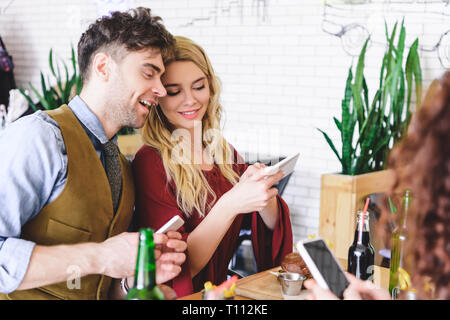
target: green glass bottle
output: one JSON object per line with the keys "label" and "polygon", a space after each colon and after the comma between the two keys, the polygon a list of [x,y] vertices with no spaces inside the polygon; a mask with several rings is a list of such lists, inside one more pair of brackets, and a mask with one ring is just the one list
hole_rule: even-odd
{"label": "green glass bottle", "polygon": [[401,290],[405,290],[406,283],[404,281],[405,278],[404,275],[406,272],[403,268],[403,249],[404,245],[407,235],[407,228],[406,224],[407,218],[407,214],[411,204],[411,190],[406,190],[404,195],[402,199],[402,207],[399,212],[400,216],[398,220],[398,223],[393,232],[391,249],[390,270],[389,291],[393,299],[396,299],[400,291]]}
{"label": "green glass bottle", "polygon": [[137,258],[135,275],[133,288],[130,289],[126,297],[127,300],[164,300],[164,294],[159,288],[156,283],[156,267],[154,251],[153,230],[149,228],[140,229],[139,240],[139,245]]}

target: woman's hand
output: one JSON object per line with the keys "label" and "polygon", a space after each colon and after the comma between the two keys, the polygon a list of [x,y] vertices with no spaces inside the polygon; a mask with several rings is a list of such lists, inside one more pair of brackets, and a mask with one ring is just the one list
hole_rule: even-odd
{"label": "woman's hand", "polygon": [[154,234],[156,267],[156,281],[160,284],[175,278],[181,271],[181,264],[185,261],[186,257],[184,251],[186,250],[187,246],[186,242],[181,240],[183,236],[178,232],[170,231],[165,234]]}
{"label": "woman's hand", "polygon": [[283,173],[281,171],[271,176],[266,176],[263,170],[265,166],[259,163],[257,163],[248,167],[241,177],[238,183],[222,197],[231,208],[231,214],[238,214],[247,213],[255,211],[260,211],[264,210],[273,198],[278,194],[278,189],[271,187],[275,184],[283,177]]}
{"label": "woman's hand", "polygon": [[[365,281],[358,279],[352,274],[346,273],[347,279],[349,280],[350,284],[344,292],[343,294],[344,300],[390,300],[391,297],[388,291],[376,285],[370,281]],[[319,286],[316,281],[311,279],[304,282],[305,288],[306,288],[312,291],[311,295],[306,298],[309,300],[337,300],[338,298],[329,290],[324,289]]]}
{"label": "woman's hand", "polygon": [[[181,233],[174,231],[170,231],[165,234],[160,234],[154,233],[155,252],[156,268],[156,281],[159,285],[176,277],[181,271],[181,264],[185,262],[186,256],[184,252],[187,248],[187,243],[181,240],[182,238]],[[134,276],[130,276],[127,280],[129,287],[133,287]]]}
{"label": "woman's hand", "polygon": [[[165,234],[154,234],[156,268],[156,283],[161,284],[174,278],[181,272],[181,265],[186,259],[185,251],[187,247],[186,242],[181,240],[182,238],[180,233],[174,231],[170,231]],[[115,300],[120,300],[125,298],[125,295],[121,288],[120,280],[114,279],[110,289],[109,298]],[[163,290],[167,298],[174,299],[173,294],[175,294],[163,286],[159,286]],[[134,283],[134,275],[130,275],[126,280],[129,288],[133,287]],[[137,253],[137,249],[135,250],[129,250],[133,252],[133,271],[134,273]],[[136,246],[138,245],[138,233],[130,233],[129,235],[135,236]]]}

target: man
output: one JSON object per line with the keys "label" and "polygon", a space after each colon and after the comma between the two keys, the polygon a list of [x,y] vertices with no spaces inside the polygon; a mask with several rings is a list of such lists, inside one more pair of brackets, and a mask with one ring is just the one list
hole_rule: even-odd
{"label": "man", "polygon": [[[40,111],[12,123],[0,136],[0,221],[0,293],[0,299],[107,299],[113,278],[133,277],[137,252],[138,234],[125,232],[130,224],[134,203],[134,188],[130,165],[122,155],[117,153],[117,133],[123,126],[139,128],[143,125],[149,109],[157,105],[158,98],[167,94],[159,79],[164,71],[163,59],[169,54],[174,41],[172,37],[160,22],[160,18],[151,16],[150,9],[138,8],[125,13],[116,12],[93,23],[82,36],[78,45],[78,57],[84,88],[68,105],[49,112]],[[186,246],[179,233],[173,232],[166,235],[155,235],[157,263],[157,282],[162,283],[175,277],[181,271],[180,264],[184,263]]]}

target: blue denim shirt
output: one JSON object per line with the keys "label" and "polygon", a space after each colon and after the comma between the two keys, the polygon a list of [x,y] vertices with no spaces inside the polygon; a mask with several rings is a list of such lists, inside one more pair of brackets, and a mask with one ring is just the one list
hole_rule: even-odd
{"label": "blue denim shirt", "polygon": [[[67,156],[65,146],[59,126],[52,118],[42,111],[38,111],[28,116],[19,119],[0,132],[0,292],[9,293],[15,290],[21,283],[26,273],[35,243],[20,239],[21,229],[24,224],[38,214],[42,208],[57,198],[65,186],[67,175]],[[69,106],[84,128],[103,164],[102,145],[108,141],[106,134],[100,121],[78,95],[70,101]],[[117,144],[117,135],[111,139]]]}

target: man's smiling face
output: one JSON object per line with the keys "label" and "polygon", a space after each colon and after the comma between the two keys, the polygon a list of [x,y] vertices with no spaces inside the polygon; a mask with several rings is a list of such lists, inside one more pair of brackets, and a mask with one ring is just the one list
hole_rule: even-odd
{"label": "man's smiling face", "polygon": [[151,48],[133,52],[129,52],[119,61],[113,62],[111,67],[110,88],[109,92],[112,116],[123,127],[141,128],[144,124],[150,108],[156,107],[158,103],[158,98],[162,97],[166,95],[166,91],[161,82],[161,77],[165,70],[160,50]]}

